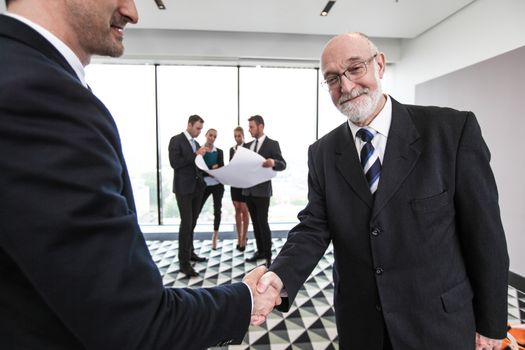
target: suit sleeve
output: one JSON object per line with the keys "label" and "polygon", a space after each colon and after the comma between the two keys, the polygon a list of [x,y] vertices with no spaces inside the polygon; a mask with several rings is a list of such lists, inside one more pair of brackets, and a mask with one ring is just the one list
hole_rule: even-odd
{"label": "suit sleeve", "polygon": [[317,173],[315,165],[317,156],[313,150],[313,146],[310,146],[308,157],[308,165],[309,169],[308,178],[308,204],[298,215],[300,223],[289,232],[288,237],[279,254],[271,265],[270,270],[274,272],[280,277],[284,284],[288,297],[283,299],[282,304],[277,308],[284,312],[288,311],[296,296],[299,290],[324,254],[329,245],[331,240],[331,236],[328,228],[322,179]]}
{"label": "suit sleeve", "polygon": [[188,151],[187,145],[183,142],[187,143],[187,139],[182,135],[178,135],[171,138],[168,149],[169,151],[169,159],[171,167],[175,170],[185,167],[194,163],[196,157],[196,153]]}
{"label": "suit sleeve", "polygon": [[473,302],[476,322],[477,332],[487,337],[497,339],[504,338],[506,334],[508,274],[509,262],[504,231],[500,217],[500,213],[496,183],[490,165],[490,153],[481,135],[481,130],[474,116],[471,112],[466,119],[458,150],[456,175],[457,179],[455,202],[459,232],[468,273],[475,294]]}
{"label": "suit sleeve", "polygon": [[224,154],[222,150],[221,149],[217,149],[218,151],[218,167],[223,167],[224,165]]}
{"label": "suit sleeve", "polygon": [[0,210],[0,245],[41,298],[46,307],[87,349],[202,349],[230,339],[240,344],[249,325],[251,305],[250,291],[243,283],[204,289],[179,289],[165,288],[158,270],[151,257],[139,227],[136,216],[123,193],[123,164],[117,132],[112,119],[101,103],[77,82],[57,79],[56,74],[46,74],[36,69],[43,78],[35,82],[34,75],[20,82],[0,98],[0,136],[1,202],[5,204]]}
{"label": "suit sleeve", "polygon": [[271,158],[274,160],[275,164],[273,168],[273,170],[277,171],[281,171],[285,170],[286,166],[286,162],[283,157],[281,153],[281,150],[278,142],[274,140],[273,152]]}

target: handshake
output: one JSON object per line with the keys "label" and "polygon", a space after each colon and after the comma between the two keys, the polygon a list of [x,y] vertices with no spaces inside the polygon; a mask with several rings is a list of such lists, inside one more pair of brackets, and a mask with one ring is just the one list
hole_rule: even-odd
{"label": "handshake", "polygon": [[265,266],[259,266],[251,271],[243,278],[243,282],[251,289],[253,297],[253,302],[251,320],[251,325],[259,325],[263,323],[268,315],[276,305],[281,305],[281,291],[283,287],[283,284],[280,278],[274,273],[270,271],[269,272]]}

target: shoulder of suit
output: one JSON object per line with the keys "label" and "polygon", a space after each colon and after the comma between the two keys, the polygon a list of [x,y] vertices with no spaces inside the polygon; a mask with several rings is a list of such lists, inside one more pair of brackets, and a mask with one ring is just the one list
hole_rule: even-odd
{"label": "shoulder of suit", "polygon": [[453,108],[447,107],[433,106],[411,105],[401,105],[404,106],[414,122],[422,122],[432,124],[447,124],[464,123],[467,116],[473,113],[469,111],[461,111]]}

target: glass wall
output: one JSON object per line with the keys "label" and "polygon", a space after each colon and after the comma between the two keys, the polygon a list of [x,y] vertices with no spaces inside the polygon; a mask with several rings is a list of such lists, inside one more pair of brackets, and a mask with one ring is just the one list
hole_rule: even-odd
{"label": "glass wall", "polygon": [[[229,148],[234,145],[233,130],[238,124],[244,128],[247,142],[252,139],[248,131],[248,117],[257,114],[262,115],[265,120],[265,132],[268,137],[279,141],[283,156],[287,162],[287,169],[280,173],[272,180],[274,192],[271,202],[269,220],[273,229],[287,229],[297,222],[297,214],[307,203],[307,154],[308,146],[346,120],[333,105],[328,92],[317,83],[323,79],[318,69],[193,66],[173,66],[92,64],[87,67],[86,78],[93,91],[104,103],[112,113],[118,126],[135,196],[140,224],[179,224],[179,215],[175,197],[172,192],[173,170],[169,164],[168,147],[171,137],[186,130],[188,116],[198,113],[205,121],[203,131],[197,140],[203,145],[205,141],[204,133],[210,128],[215,128],[219,132],[215,145],[223,150],[226,164],[229,156]],[[233,231],[234,213],[228,185],[224,195],[221,231]],[[198,221],[197,231],[211,231],[213,220],[212,200],[210,196]],[[388,92],[392,81],[387,69],[383,82],[384,91]]]}
{"label": "glass wall", "polygon": [[155,66],[141,65],[125,65],[91,64],[86,68],[86,79],[93,92],[106,106],[112,114],[119,130],[124,154],[131,179],[139,220],[143,224],[158,224],[157,210],[156,141],[155,86]]}
{"label": "glass wall", "polygon": [[[249,117],[259,113],[265,120],[265,134],[270,138],[278,141],[284,158],[287,163],[287,168],[278,174],[272,181],[273,193],[269,214],[269,221],[273,228],[279,228],[277,224],[282,223],[288,224],[297,222],[297,212],[306,206],[307,196],[307,154],[308,146],[315,141],[316,123],[316,103],[317,85],[316,69],[258,68],[240,68],[240,105],[241,125],[247,130]],[[248,132],[246,136],[247,141],[252,140]]]}
{"label": "glass wall", "polygon": [[[172,137],[186,130],[188,117],[194,114],[201,116],[205,120],[203,130],[197,140],[202,146],[205,142],[205,133],[210,127],[219,130],[215,145],[223,150],[226,163],[228,159],[229,147],[234,144],[233,137],[233,130],[237,125],[238,88],[237,79],[238,69],[234,67],[182,66],[159,66],[157,71],[158,84],[159,141],[160,145],[162,184],[162,215],[164,224],[178,224],[180,220],[175,196],[172,192],[173,172],[169,162],[168,145]],[[199,218],[197,230],[204,230],[209,231],[213,221],[212,198],[210,197]],[[228,189],[225,193],[223,201],[223,211],[222,220],[224,224],[233,222],[233,210]]]}

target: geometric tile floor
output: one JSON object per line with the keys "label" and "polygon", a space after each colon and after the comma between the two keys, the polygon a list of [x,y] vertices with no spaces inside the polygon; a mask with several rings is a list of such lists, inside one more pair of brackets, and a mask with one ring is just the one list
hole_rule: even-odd
{"label": "geometric tile floor", "polygon": [[[338,342],[333,305],[333,285],[332,276],[333,250],[331,245],[298,294],[289,312],[285,313],[274,311],[269,315],[267,321],[259,326],[250,326],[242,344],[213,349],[250,350],[327,349],[338,349]],[[195,264],[194,268],[201,274],[197,277],[187,278],[178,271],[179,267],[177,255],[178,240],[148,240],[147,244],[154,260],[163,276],[164,287],[209,287],[241,281],[245,273],[256,267],[256,263],[249,263],[244,260],[254,253],[254,240],[250,239],[244,253],[234,249],[238,241],[230,239],[220,240],[217,250],[211,250],[211,240],[194,240],[195,253],[209,258],[207,262]],[[509,286],[508,295],[508,315],[509,323],[525,323],[525,293]],[[285,238],[273,238],[272,255],[275,257],[286,240]]]}

